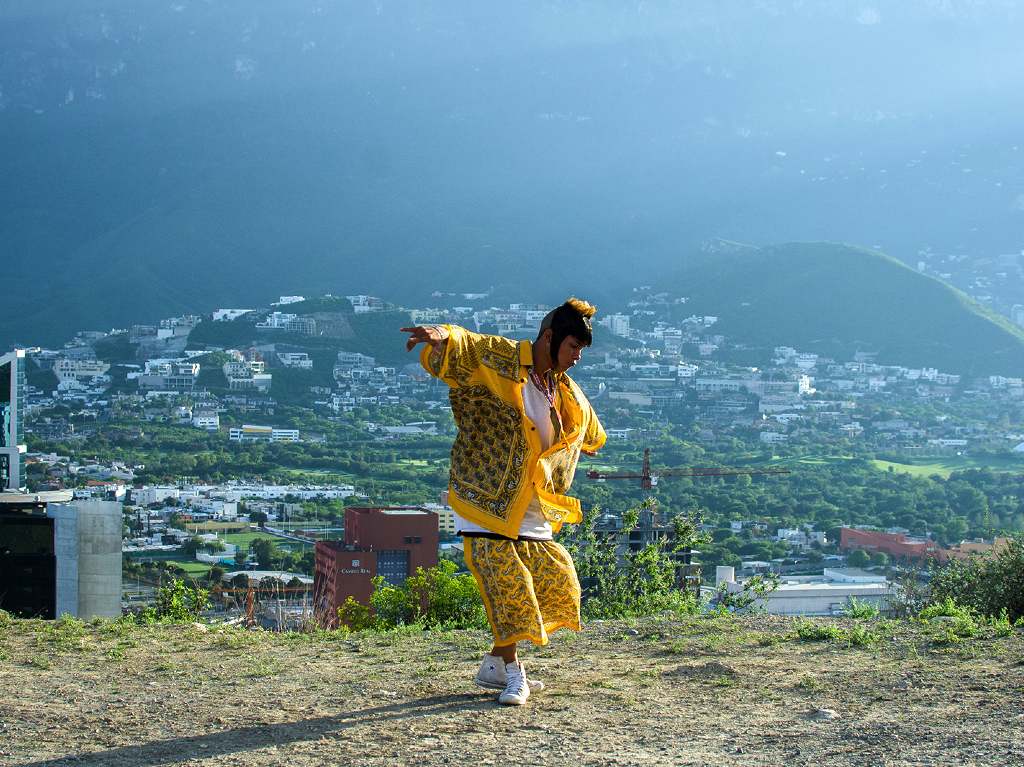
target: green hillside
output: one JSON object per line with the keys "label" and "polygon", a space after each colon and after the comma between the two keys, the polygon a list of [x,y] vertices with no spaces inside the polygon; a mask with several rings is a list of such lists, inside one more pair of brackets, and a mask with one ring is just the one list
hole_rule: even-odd
{"label": "green hillside", "polygon": [[713,330],[751,348],[751,358],[764,362],[777,344],[846,360],[858,351],[877,353],[877,362],[938,369],[966,375],[1024,375],[1024,331],[943,282],[920,274],[892,258],[875,251],[835,243],[795,243],[762,248],[736,248],[711,254],[675,273],[665,286],[691,297],[678,313],[714,314],[720,318]]}

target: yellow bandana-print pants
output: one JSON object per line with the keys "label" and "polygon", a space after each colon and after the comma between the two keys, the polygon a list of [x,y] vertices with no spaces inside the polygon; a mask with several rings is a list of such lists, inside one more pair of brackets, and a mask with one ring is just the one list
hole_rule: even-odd
{"label": "yellow bandana-print pants", "polygon": [[507,645],[522,640],[530,640],[538,645],[548,644],[550,633],[562,628],[580,631],[580,608],[581,588],[572,560],[564,547],[553,541],[534,541],[465,536],[465,563],[476,579],[497,646]]}

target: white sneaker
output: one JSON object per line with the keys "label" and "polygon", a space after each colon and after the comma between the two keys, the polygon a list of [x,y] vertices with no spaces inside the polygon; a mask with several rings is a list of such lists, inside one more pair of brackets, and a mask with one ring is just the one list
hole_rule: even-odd
{"label": "white sneaker", "polygon": [[[500,657],[489,654],[485,654],[474,681],[479,687],[495,690],[504,690],[507,684],[507,676],[504,662]],[[528,682],[531,692],[541,692],[544,688],[544,682],[531,679]]]}
{"label": "white sneaker", "polygon": [[498,702],[507,705],[524,705],[529,697],[530,689],[524,666],[521,662],[506,664],[505,668],[507,679],[505,690],[499,695]]}

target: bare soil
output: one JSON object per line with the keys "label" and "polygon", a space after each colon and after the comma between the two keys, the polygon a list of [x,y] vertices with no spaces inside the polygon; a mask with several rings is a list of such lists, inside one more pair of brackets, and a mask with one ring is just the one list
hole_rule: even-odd
{"label": "bare soil", "polygon": [[33,767],[65,765],[519,765],[1024,765],[1024,634],[943,641],[940,626],[890,622],[866,624],[880,639],[864,647],[847,641],[800,641],[789,619],[730,616],[592,623],[580,634],[559,633],[549,646],[524,653],[529,673],[548,686],[522,707],[505,707],[471,682],[488,636],[476,631],[430,632],[407,630],[377,635],[282,634],[188,625],[140,627],[117,623],[10,621],[0,625],[0,764]]}

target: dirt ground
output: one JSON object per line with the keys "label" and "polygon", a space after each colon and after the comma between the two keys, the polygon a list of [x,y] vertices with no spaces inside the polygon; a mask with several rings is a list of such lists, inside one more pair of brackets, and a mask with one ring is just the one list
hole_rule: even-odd
{"label": "dirt ground", "polygon": [[425,632],[407,630],[381,635],[289,635],[221,628],[14,621],[0,626],[0,764],[27,767],[67,765],[499,765],[1024,765],[1024,634],[943,642],[936,628],[892,621],[877,628],[878,640],[858,647],[847,641],[800,641],[787,618],[725,617],[592,623],[580,634],[560,633],[549,646],[527,652],[527,671],[548,686],[524,707],[504,707],[470,682],[488,638],[481,631]]}

